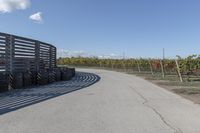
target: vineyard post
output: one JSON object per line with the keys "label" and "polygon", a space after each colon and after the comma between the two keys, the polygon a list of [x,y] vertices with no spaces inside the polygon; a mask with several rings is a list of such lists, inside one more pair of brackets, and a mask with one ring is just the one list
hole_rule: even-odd
{"label": "vineyard post", "polygon": [[112,60],[111,63],[112,69],[114,69],[114,64]]}
{"label": "vineyard post", "polygon": [[135,69],[133,68],[135,68],[134,65],[135,63],[133,59],[132,60],[132,68],[131,66],[133,73]]}
{"label": "vineyard post", "polygon": [[183,79],[181,74],[179,65],[178,60],[175,60],[177,68],[178,75],[180,79],[181,82],[183,82]]}
{"label": "vineyard post", "polygon": [[152,66],[151,61],[149,58],[149,64],[152,76],[153,75],[154,75]]}
{"label": "vineyard post", "polygon": [[124,60],[123,63],[124,72],[126,72],[126,66]]}
{"label": "vineyard post", "polygon": [[101,67],[104,68],[104,64],[102,59],[100,62],[101,62]]}
{"label": "vineyard post", "polygon": [[162,77],[165,78],[164,68],[163,65],[163,61],[161,59],[160,62],[162,73]]}
{"label": "vineyard post", "polygon": [[141,71],[139,61],[137,60],[138,71],[140,74]]}

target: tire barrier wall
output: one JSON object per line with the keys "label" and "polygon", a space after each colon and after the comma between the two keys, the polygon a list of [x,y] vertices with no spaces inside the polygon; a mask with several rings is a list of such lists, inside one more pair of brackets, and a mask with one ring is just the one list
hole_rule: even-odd
{"label": "tire barrier wall", "polygon": [[53,70],[45,70],[37,72],[18,72],[11,75],[9,74],[4,73],[0,73],[0,92],[10,91],[9,90],[9,88],[18,89],[22,89],[38,85],[44,85],[58,81],[67,81],[72,79],[75,75],[75,69],[73,68],[57,68]]}
{"label": "tire barrier wall", "polygon": [[51,71],[46,71],[48,70],[41,71],[37,73],[31,72],[25,72],[21,73],[19,72],[12,75],[4,73],[0,73],[0,92],[10,91],[9,90],[9,88],[18,89],[22,89],[30,87],[37,85],[44,85],[58,81],[67,81],[72,79],[75,75],[75,69],[73,68],[58,68]]}

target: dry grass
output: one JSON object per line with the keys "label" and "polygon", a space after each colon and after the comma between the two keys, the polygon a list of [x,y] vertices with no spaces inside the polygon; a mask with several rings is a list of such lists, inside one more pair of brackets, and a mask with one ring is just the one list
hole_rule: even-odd
{"label": "dry grass", "polygon": [[175,93],[189,95],[200,94],[200,88],[182,88],[180,89],[173,89],[173,90]]}
{"label": "dry grass", "polygon": [[152,82],[153,83],[158,85],[162,87],[183,97],[192,101],[197,104],[200,104],[200,84],[199,80],[192,80],[188,81],[187,78],[184,78],[184,82],[180,82],[178,77],[175,75],[168,75],[163,78],[162,75],[153,75],[153,76],[150,74],[136,74],[136,75]]}

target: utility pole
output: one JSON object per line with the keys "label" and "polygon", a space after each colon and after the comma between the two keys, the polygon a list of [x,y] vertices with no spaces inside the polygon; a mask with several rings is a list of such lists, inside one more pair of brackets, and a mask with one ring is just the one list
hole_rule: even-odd
{"label": "utility pole", "polygon": [[123,52],[123,64],[124,70],[126,73],[125,61],[125,52]]}
{"label": "utility pole", "polygon": [[165,48],[163,48],[163,58],[161,62],[160,61],[161,65],[161,66],[163,78],[165,77],[165,60],[164,62],[165,58]]}
{"label": "utility pole", "polygon": [[123,52],[123,61],[125,58],[125,52]]}
{"label": "utility pole", "polygon": [[163,48],[163,62],[165,58],[165,48]]}

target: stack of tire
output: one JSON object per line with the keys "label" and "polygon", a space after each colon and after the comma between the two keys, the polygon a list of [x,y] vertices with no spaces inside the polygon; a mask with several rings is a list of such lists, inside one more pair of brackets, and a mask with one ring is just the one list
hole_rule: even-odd
{"label": "stack of tire", "polygon": [[66,68],[62,67],[64,68],[59,68],[55,69],[55,81],[64,81],[71,80],[75,75],[75,68]]}
{"label": "stack of tire", "polygon": [[55,76],[55,81],[61,81],[61,72],[60,68],[56,68],[55,70],[54,68]]}
{"label": "stack of tire", "polygon": [[49,75],[47,70],[40,70],[37,75],[37,84],[40,85],[44,85],[48,84],[49,79]]}
{"label": "stack of tire", "polygon": [[68,68],[62,68],[61,71],[61,80],[65,81],[68,80],[69,80],[73,77],[72,70]]}
{"label": "stack of tire", "polygon": [[30,71],[24,72],[16,72],[11,75],[11,74],[4,73],[0,73],[0,92],[8,91],[10,87],[13,89],[19,89],[26,88],[31,86],[40,85],[44,85],[55,82],[56,81],[67,81],[72,79],[75,75],[75,69],[73,68],[66,68],[62,67],[64,68],[60,68],[50,69],[52,70],[47,69],[41,70],[37,72]]}
{"label": "stack of tire", "polygon": [[18,89],[23,88],[23,73],[14,73],[13,75],[12,88],[14,89]]}
{"label": "stack of tire", "polygon": [[23,74],[23,86],[26,87],[30,86],[34,84],[36,84],[36,77],[32,75],[36,75],[35,72],[31,72],[29,71],[24,73]]}
{"label": "stack of tire", "polygon": [[0,92],[3,92],[8,90],[8,80],[9,82],[8,78],[8,74],[4,73],[0,73]]}

